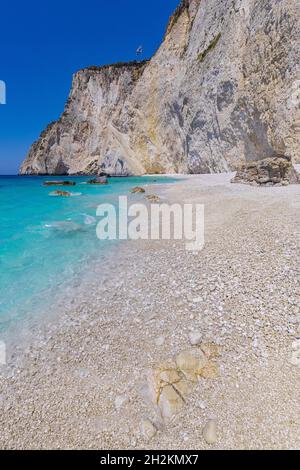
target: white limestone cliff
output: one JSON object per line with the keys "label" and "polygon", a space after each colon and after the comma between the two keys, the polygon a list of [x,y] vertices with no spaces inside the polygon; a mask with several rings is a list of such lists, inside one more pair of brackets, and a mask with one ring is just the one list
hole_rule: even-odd
{"label": "white limestone cliff", "polygon": [[257,160],[280,154],[292,158],[295,163],[300,161],[300,3],[294,0],[184,0],[170,20],[162,45],[149,62],[111,65],[84,69],[74,74],[71,92],[64,112],[59,120],[48,126],[31,148],[20,170],[20,174],[96,174],[103,172],[114,174],[176,173],[186,172],[197,173],[227,171],[246,161]]}

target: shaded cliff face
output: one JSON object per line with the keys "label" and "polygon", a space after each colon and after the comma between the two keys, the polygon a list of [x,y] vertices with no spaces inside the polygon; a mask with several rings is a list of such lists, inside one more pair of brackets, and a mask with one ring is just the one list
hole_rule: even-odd
{"label": "shaded cliff face", "polygon": [[244,161],[256,160],[279,154],[285,154],[300,163],[300,3],[293,0],[184,0],[171,18],[161,47],[148,63],[118,65],[80,71],[74,75],[70,96],[64,112],[60,119],[48,127],[32,147],[21,168],[21,174],[94,174],[104,171],[114,174],[174,173],[179,172],[199,173],[225,171],[235,168]]}
{"label": "shaded cliff face", "polygon": [[48,174],[62,175],[67,174],[94,174],[98,172],[101,156],[108,154],[112,145],[115,149],[116,169],[121,173],[127,171],[126,163],[120,152],[120,162],[118,162],[117,149],[119,147],[118,136],[113,133],[114,123],[118,119],[128,97],[145,67],[144,63],[122,64],[99,68],[93,67],[79,71],[74,75],[70,94],[64,112],[58,121],[51,123],[41,135],[38,141],[33,144],[28,155],[21,169],[21,173]]}

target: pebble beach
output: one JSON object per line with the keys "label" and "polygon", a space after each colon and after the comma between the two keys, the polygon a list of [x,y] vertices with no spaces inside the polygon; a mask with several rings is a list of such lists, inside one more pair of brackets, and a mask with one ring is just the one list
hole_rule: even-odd
{"label": "pebble beach", "polygon": [[205,205],[205,247],[198,253],[188,253],[183,241],[130,241],[119,244],[103,265],[95,263],[91,273],[59,302],[48,321],[32,327],[26,340],[8,347],[8,363],[0,367],[0,445],[2,449],[300,449],[300,292],[300,260],[299,241],[300,186],[274,187],[253,187],[241,184],[231,184],[232,174],[184,176],[171,185],[163,184],[147,189],[167,203],[200,203]]}

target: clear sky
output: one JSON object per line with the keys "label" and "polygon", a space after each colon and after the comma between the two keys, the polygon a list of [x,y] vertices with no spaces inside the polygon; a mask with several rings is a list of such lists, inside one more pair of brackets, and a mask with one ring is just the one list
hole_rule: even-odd
{"label": "clear sky", "polygon": [[121,61],[136,60],[135,51],[141,43],[144,48],[144,58],[150,57],[160,45],[168,19],[180,0],[112,0],[74,0],[70,1],[62,0],[41,1],[33,0],[10,0],[1,3],[0,8],[0,80],[6,81],[7,105],[0,105],[0,174],[16,174],[20,164],[32,143],[48,123],[58,118],[63,109],[70,87],[72,75],[76,70],[91,65],[100,65]]}

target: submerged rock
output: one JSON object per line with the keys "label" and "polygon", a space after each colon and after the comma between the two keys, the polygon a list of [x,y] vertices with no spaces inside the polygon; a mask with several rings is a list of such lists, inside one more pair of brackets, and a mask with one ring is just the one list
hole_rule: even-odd
{"label": "submerged rock", "polygon": [[76,182],[70,181],[45,181],[43,184],[43,186],[75,186],[76,184]]}
{"label": "submerged rock", "polygon": [[107,185],[108,183],[108,181],[107,177],[98,177],[88,181],[87,184],[94,185]]}
{"label": "submerged rock", "polygon": [[55,191],[49,194],[50,196],[63,197],[71,197],[71,193],[67,191],[64,191],[58,190],[56,191]]}
{"label": "submerged rock", "polygon": [[290,184],[295,184],[300,182],[300,178],[293,165],[289,157],[282,156],[277,156],[266,158],[265,159],[244,164],[240,167],[232,181],[234,183],[243,183],[255,185],[280,185],[284,186]]}
{"label": "submerged rock", "polygon": [[45,228],[49,229],[53,231],[62,235],[68,235],[72,234],[72,235],[83,231],[85,229],[80,225],[73,221],[54,221],[56,222],[52,222],[49,224],[45,224]]}

